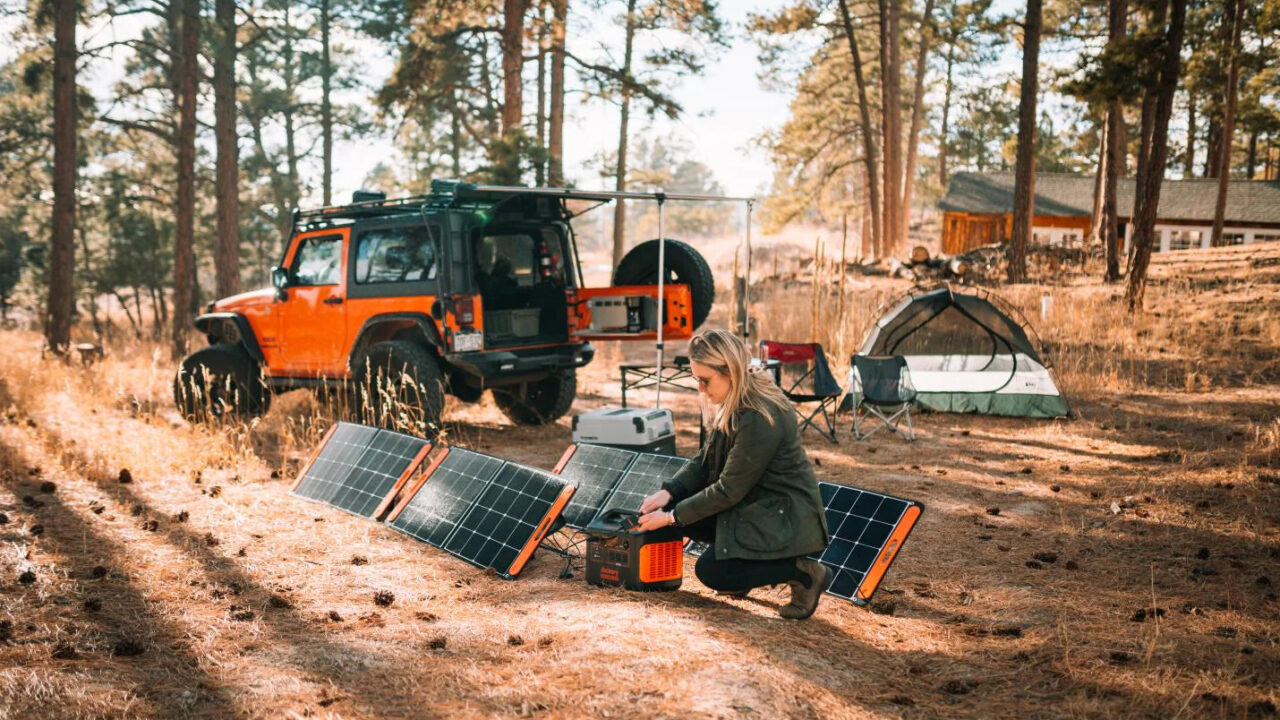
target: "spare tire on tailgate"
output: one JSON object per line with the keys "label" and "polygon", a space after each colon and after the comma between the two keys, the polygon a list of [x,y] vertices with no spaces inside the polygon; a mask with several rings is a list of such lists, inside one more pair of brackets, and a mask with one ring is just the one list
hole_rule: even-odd
{"label": "spare tire on tailgate", "polygon": [[[667,238],[664,259],[667,272],[664,283],[681,283],[689,286],[691,295],[694,330],[705,321],[711,310],[715,295],[714,279],[710,267],[702,255],[691,246],[681,241]],[[616,268],[613,278],[613,285],[656,285],[658,281],[658,271],[659,240],[653,239],[639,244],[626,254]]]}

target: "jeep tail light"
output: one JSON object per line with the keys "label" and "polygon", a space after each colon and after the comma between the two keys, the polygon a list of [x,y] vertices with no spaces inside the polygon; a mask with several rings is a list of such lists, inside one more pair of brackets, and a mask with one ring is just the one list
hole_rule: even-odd
{"label": "jeep tail light", "polygon": [[475,305],[473,296],[459,296],[454,299],[453,305],[455,317],[460,326],[464,328],[469,328],[474,326],[475,320]]}

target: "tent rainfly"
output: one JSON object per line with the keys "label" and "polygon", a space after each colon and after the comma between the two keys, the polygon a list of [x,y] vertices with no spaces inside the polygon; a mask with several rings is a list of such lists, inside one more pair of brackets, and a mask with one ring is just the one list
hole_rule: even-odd
{"label": "tent rainfly", "polygon": [[[998,298],[956,291],[947,287],[909,294],[896,303],[874,324],[859,353],[879,356],[904,355],[917,393],[917,403],[928,409],[943,412],[970,412],[992,415],[1051,418],[1067,416],[1068,406],[1057,388],[1047,366],[1028,337],[1028,328],[1010,316],[1018,312],[1010,307],[997,307]],[[852,376],[847,386],[855,387]]]}

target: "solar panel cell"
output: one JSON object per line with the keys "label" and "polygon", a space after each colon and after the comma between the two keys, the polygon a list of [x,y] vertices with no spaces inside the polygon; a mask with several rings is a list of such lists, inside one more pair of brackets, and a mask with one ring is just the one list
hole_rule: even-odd
{"label": "solar panel cell", "polygon": [[630,466],[601,505],[600,512],[617,509],[638,513],[644,498],[660,489],[663,482],[672,478],[682,468],[692,462],[687,459],[669,456],[648,454],[638,454]]}
{"label": "solar panel cell", "polygon": [[376,517],[381,514],[396,491],[425,457],[429,444],[422,439],[389,431],[348,423],[337,423],[326,436],[316,454],[300,474],[293,490],[294,494],[312,500],[325,503],[362,517]]}
{"label": "solar panel cell", "polygon": [[827,592],[863,605],[868,601],[920,515],[921,507],[914,502],[852,487],[820,482],[819,488],[831,538],[829,545],[817,558],[834,571],[834,579]]}
{"label": "solar panel cell", "polygon": [[595,516],[617,482],[638,454],[631,451],[591,445],[581,445],[572,447],[572,453],[559,469],[558,474],[578,487],[569,505],[565,510],[564,518],[567,525],[580,529],[585,527]]}
{"label": "solar panel cell", "polygon": [[463,449],[450,449],[419,489],[396,512],[389,523],[393,528],[433,545],[442,547],[486,485],[504,464],[502,460]]}

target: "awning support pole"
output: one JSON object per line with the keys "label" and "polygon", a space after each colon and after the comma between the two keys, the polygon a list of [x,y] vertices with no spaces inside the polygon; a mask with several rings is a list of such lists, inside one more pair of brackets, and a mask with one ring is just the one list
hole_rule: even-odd
{"label": "awning support pole", "polygon": [[746,219],[747,223],[746,232],[746,267],[744,293],[744,314],[743,339],[751,353],[750,328],[750,319],[751,315],[750,306],[751,269],[752,259],[751,233],[752,227],[753,200],[746,200],[747,214]]}
{"label": "awning support pole", "polygon": [[661,396],[663,373],[664,345],[663,341],[666,310],[666,304],[664,292],[665,278],[665,246],[664,215],[665,193],[659,189],[655,198],[658,205],[658,225],[659,245],[658,268],[656,361],[657,378],[655,400],[655,408],[661,408]]}

